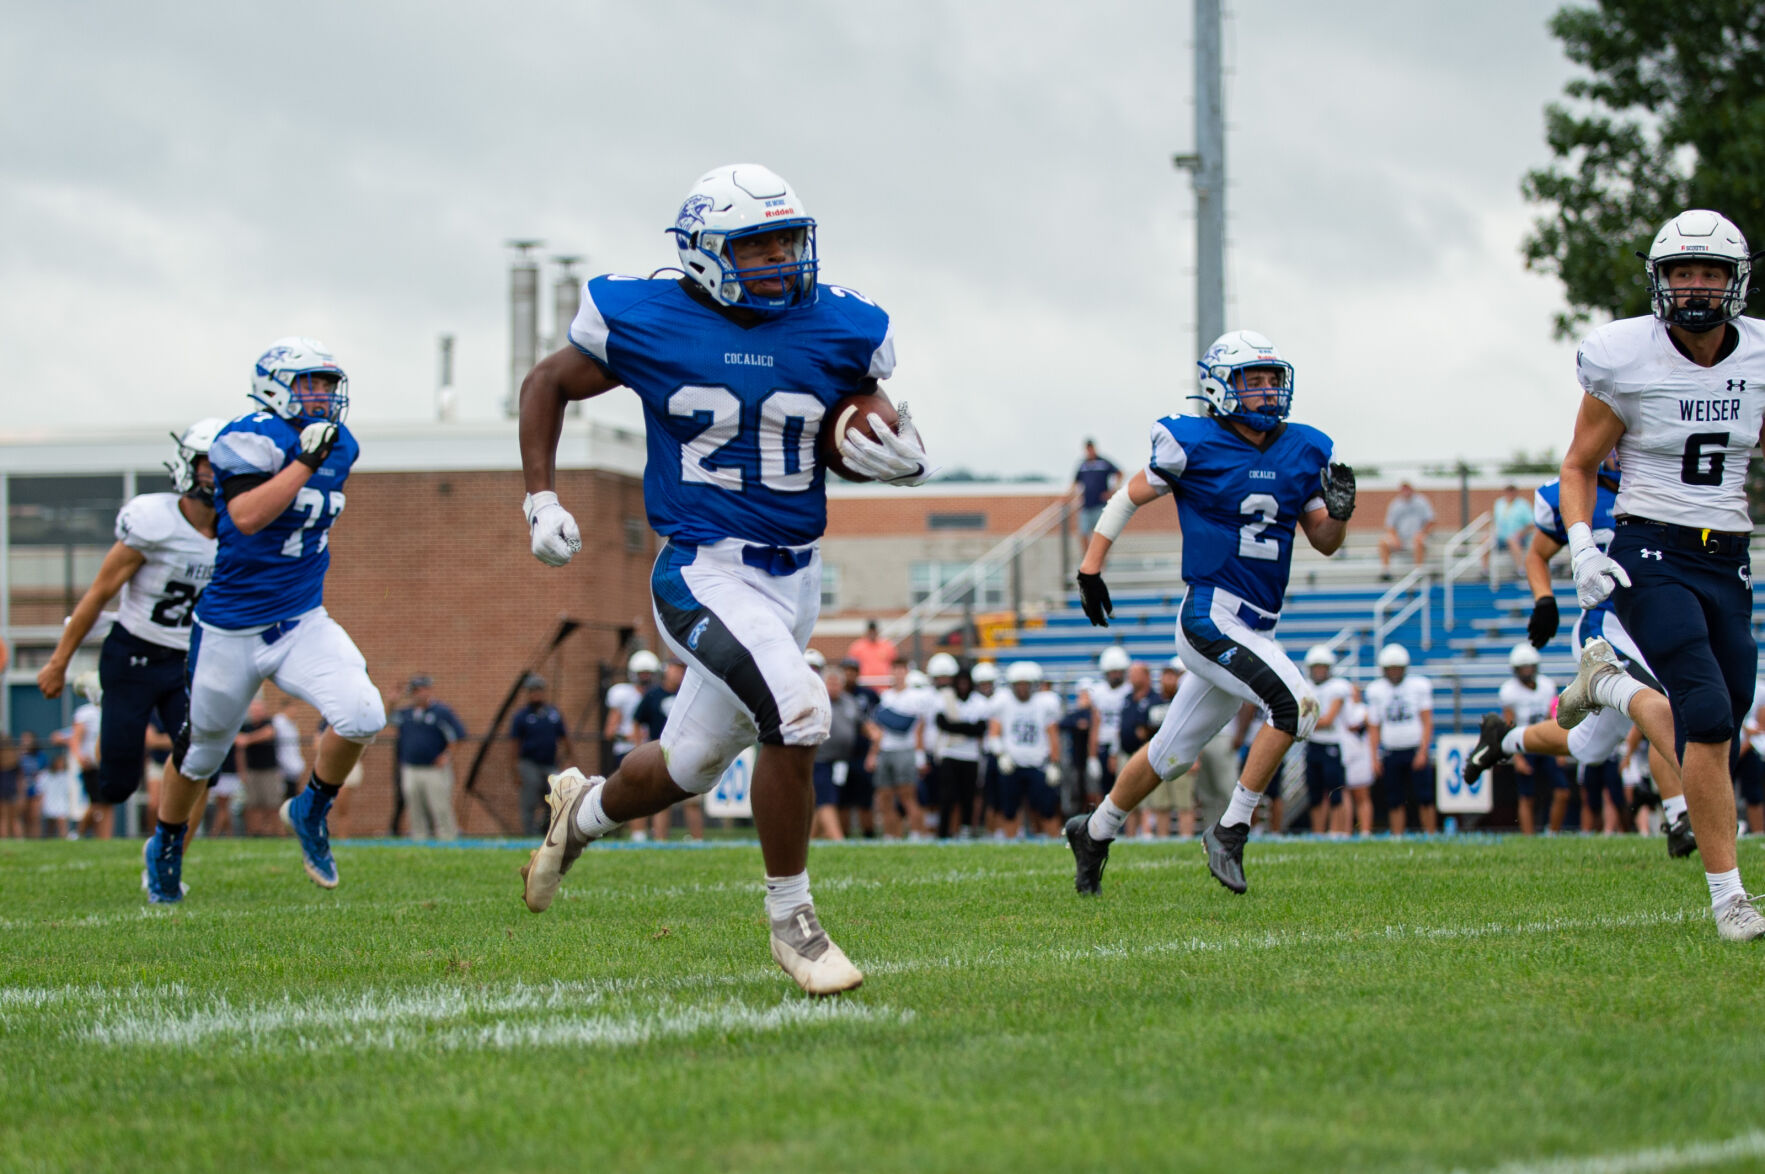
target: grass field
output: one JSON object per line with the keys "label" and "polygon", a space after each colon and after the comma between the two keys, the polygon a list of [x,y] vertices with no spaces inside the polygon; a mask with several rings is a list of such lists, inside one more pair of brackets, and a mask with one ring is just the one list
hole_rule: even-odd
{"label": "grass field", "polygon": [[[549,914],[526,913],[515,874],[525,849],[340,845],[341,888],[326,894],[305,881],[291,843],[198,841],[186,862],[191,895],[178,909],[147,909],[138,888],[138,843],[0,843],[0,1170],[876,1170],[1732,1170],[1765,1168],[1765,951],[1718,941],[1697,863],[1667,860],[1660,839],[1251,844],[1251,894],[1235,899],[1209,879],[1194,844],[1118,846],[1099,901],[1076,898],[1063,845],[819,846],[810,858],[817,903],[831,932],[869,976],[861,992],[819,1004],[803,999],[767,955],[755,847],[590,851]],[[1757,841],[1742,845],[1743,875],[1765,876]]]}

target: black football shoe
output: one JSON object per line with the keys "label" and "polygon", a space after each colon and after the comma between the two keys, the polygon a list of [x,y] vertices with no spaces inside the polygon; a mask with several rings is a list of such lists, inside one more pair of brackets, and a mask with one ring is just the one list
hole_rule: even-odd
{"label": "black football shoe", "polygon": [[1466,758],[1463,770],[1464,782],[1468,785],[1474,783],[1484,772],[1509,761],[1510,757],[1502,749],[1502,741],[1514,727],[1498,713],[1491,712],[1484,715],[1481,722],[1478,744]]}
{"label": "black football shoe", "polygon": [[1691,824],[1688,812],[1681,812],[1679,816],[1667,826],[1666,833],[1668,851],[1671,858],[1684,858],[1697,852],[1697,843]]}
{"label": "black football shoe", "polygon": [[1101,891],[1101,878],[1108,859],[1111,841],[1093,839],[1088,832],[1089,815],[1081,814],[1071,818],[1065,825],[1064,834],[1075,858],[1075,890],[1081,895],[1098,895]]}
{"label": "black football shoe", "polygon": [[1216,823],[1204,832],[1202,840],[1210,872],[1224,886],[1236,894],[1244,894],[1248,888],[1243,869],[1243,850],[1250,831],[1249,824],[1226,826]]}

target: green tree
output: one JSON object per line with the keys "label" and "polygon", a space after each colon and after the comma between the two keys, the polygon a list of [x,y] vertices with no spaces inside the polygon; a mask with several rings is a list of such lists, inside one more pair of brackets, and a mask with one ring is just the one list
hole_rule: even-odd
{"label": "green tree", "polygon": [[1756,247],[1765,243],[1754,234],[1765,229],[1765,5],[1758,0],[1598,0],[1591,6],[1560,7],[1548,24],[1571,60],[1589,72],[1566,85],[1567,102],[1553,103],[1546,109],[1546,138],[1557,162],[1525,176],[1521,190],[1529,201],[1550,206],[1523,245],[1526,265],[1561,278],[1569,308],[1555,317],[1555,334],[1572,338],[1597,311],[1619,317],[1649,313],[1646,281],[1636,251],[1646,250],[1657,228],[1679,210],[1696,207],[1715,209],[1734,221]]}

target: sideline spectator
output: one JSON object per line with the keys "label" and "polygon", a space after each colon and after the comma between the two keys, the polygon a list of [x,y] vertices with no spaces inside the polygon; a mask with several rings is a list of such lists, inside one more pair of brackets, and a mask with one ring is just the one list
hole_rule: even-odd
{"label": "sideline spectator", "polygon": [[1344,837],[1350,833],[1350,809],[1352,805],[1353,832],[1366,838],[1373,834],[1372,788],[1374,777],[1368,737],[1368,713],[1360,687],[1351,684],[1351,694],[1345,702],[1336,724],[1340,727],[1343,767],[1348,801],[1339,809],[1335,830]]}
{"label": "sideline spectator", "polygon": [[1430,757],[1433,738],[1432,685],[1427,677],[1407,672],[1411,657],[1401,644],[1386,644],[1376,657],[1383,676],[1369,684],[1366,691],[1370,748],[1375,776],[1383,781],[1391,835],[1402,836],[1406,823],[1406,802],[1413,800],[1425,833],[1437,831],[1434,801],[1435,783]]}
{"label": "sideline spectator", "polygon": [[917,798],[918,762],[925,755],[919,696],[909,685],[907,662],[898,656],[893,661],[890,687],[883,691],[871,715],[870,737],[873,745],[866,765],[870,771],[885,838],[903,838],[901,812],[905,810],[908,831],[917,831],[921,820]]}
{"label": "sideline spectator", "polygon": [[[1155,733],[1179,680],[1175,671],[1167,666],[1161,676],[1161,687],[1166,679],[1170,682],[1169,695],[1152,691],[1150,667],[1136,660],[1130,665],[1127,676],[1129,688],[1121,703],[1120,728],[1117,743],[1121,762],[1126,763]],[[1172,812],[1177,809],[1182,782],[1187,779],[1192,808],[1193,772],[1186,772],[1182,778],[1175,780],[1162,779],[1141,805],[1137,833],[1142,838],[1166,838],[1170,835]],[[1159,710],[1159,719],[1154,719],[1154,709]]]}
{"label": "sideline spectator", "polygon": [[1112,462],[1098,454],[1094,440],[1087,438],[1084,443],[1084,457],[1077,467],[1073,483],[1079,502],[1079,539],[1081,546],[1087,543],[1104,506],[1120,481],[1120,471]]}
{"label": "sideline spectator", "polygon": [[[1534,509],[1531,495],[1521,495],[1516,486],[1510,483],[1504,489],[1504,495],[1493,504],[1492,511],[1495,546],[1507,550],[1512,559],[1518,576],[1524,580],[1526,547],[1534,527]],[[1486,552],[1483,565],[1487,568],[1490,555]]]}
{"label": "sideline spectator", "polygon": [[20,731],[17,744],[21,792],[20,806],[18,814],[20,836],[24,838],[38,838],[43,834],[41,820],[41,778],[44,771],[46,759],[38,744],[35,732]]}
{"label": "sideline spectator", "polygon": [[973,811],[977,791],[983,739],[988,735],[992,701],[976,691],[970,669],[962,667],[952,677],[950,690],[934,720],[940,735],[941,750],[938,792],[940,799],[938,838],[947,839],[960,836]]}
{"label": "sideline spectator", "polygon": [[389,722],[397,728],[397,751],[401,788],[410,817],[410,838],[422,840],[455,840],[459,834],[453,806],[454,775],[451,763],[451,746],[466,734],[462,723],[449,707],[433,699],[433,678],[421,674],[411,677],[408,687],[410,704],[392,712]]}
{"label": "sideline spectator", "polygon": [[[633,714],[640,731],[640,742],[659,739],[685,675],[685,663],[671,657],[664,666],[661,683],[645,694]],[[689,836],[697,842],[704,839],[703,795],[681,801],[675,806],[682,810]],[[648,836],[641,825],[633,830],[632,839],[641,840],[653,837],[660,842],[669,838],[674,807],[656,813],[649,821]]]}
{"label": "sideline spectator", "polygon": [[874,728],[870,717],[881,697],[874,689],[860,683],[858,661],[848,657],[840,661],[846,691],[857,703],[859,714],[858,732],[852,748],[847,779],[839,798],[841,824],[848,834],[853,834],[852,813],[856,813],[857,833],[868,839],[876,838],[874,790],[872,774],[867,764],[872,746],[870,731]]}
{"label": "sideline spectator", "polygon": [[0,839],[18,838],[18,820],[22,793],[20,759],[19,751],[9,734],[0,731]]}
{"label": "sideline spectator", "polygon": [[[575,752],[561,713],[549,702],[548,683],[543,677],[531,673],[524,679],[525,705],[512,718],[508,736],[514,751],[523,833],[529,836],[543,834],[549,820],[549,812],[545,803],[549,777],[558,765],[560,744],[566,760],[574,760]],[[630,737],[636,726],[627,713],[614,709],[611,689],[608,697],[609,725],[618,717],[623,717],[626,737]],[[619,755],[619,741],[614,742],[615,755]],[[632,703],[631,712],[635,712],[639,697]],[[633,676],[652,677],[653,671]]]}
{"label": "sideline spectator", "polygon": [[280,830],[279,808],[284,799],[284,785],[277,754],[277,734],[264,699],[259,695],[249,702],[247,716],[234,743],[241,757],[244,804],[243,819],[244,835],[252,837],[276,836]]}
{"label": "sideline spectator", "polygon": [[1412,551],[1415,564],[1420,567],[1426,560],[1426,539],[1434,524],[1435,514],[1429,498],[1416,493],[1410,482],[1404,481],[1386,510],[1385,531],[1380,541],[1379,548],[1383,578],[1390,578],[1390,562],[1395,551],[1407,549]]}
{"label": "sideline spectator", "polygon": [[58,740],[50,753],[49,766],[40,774],[38,784],[41,800],[41,816],[46,829],[43,833],[47,838],[79,839],[78,833],[72,825],[85,813],[84,797],[78,773],[71,764],[65,741]]}
{"label": "sideline spectator", "polygon": [[862,719],[857,699],[846,691],[846,676],[842,668],[823,668],[822,674],[829,696],[831,717],[828,738],[816,748],[813,770],[815,801],[813,832],[817,837],[837,841],[846,838],[840,823],[841,792],[849,781],[853,749],[856,744]]}
{"label": "sideline spectator", "polygon": [[1346,710],[1353,697],[1353,684],[1334,674],[1336,655],[1328,646],[1320,644],[1309,649],[1304,661],[1318,701],[1319,714],[1314,731],[1305,748],[1305,780],[1313,835],[1321,835],[1334,830],[1339,823],[1335,812],[1343,805],[1346,782],[1343,729]]}
{"label": "sideline spectator", "polygon": [[276,734],[277,765],[283,780],[283,798],[292,798],[302,787],[307,774],[306,761],[301,750],[301,735],[290,711],[295,707],[294,698],[285,695],[280,705],[270,718]]}
{"label": "sideline spectator", "polygon": [[[605,701],[606,716],[601,738],[610,743],[610,756],[603,773],[609,777],[618,769],[624,758],[637,744],[639,733],[634,716],[637,706],[655,685],[662,666],[658,657],[648,650],[640,649],[630,655],[627,664],[627,681],[613,684],[608,690]],[[535,798],[530,802],[524,789],[522,798],[524,826],[528,811],[542,801],[546,791],[546,782],[542,776]],[[538,826],[542,832],[549,817]]]}
{"label": "sideline spectator", "polygon": [[[1513,675],[1500,686],[1499,697],[1503,717],[1512,728],[1523,728],[1550,719],[1557,694],[1557,686],[1553,679],[1539,673],[1540,656],[1531,643],[1523,640],[1511,649],[1508,661]],[[1542,791],[1554,797],[1565,785],[1565,779],[1555,757],[1543,754],[1520,754],[1511,763],[1516,788],[1518,817],[1522,834],[1531,835],[1535,830],[1535,796]]]}
{"label": "sideline spectator", "polygon": [[102,722],[102,715],[95,690],[84,693],[87,700],[73,711],[73,728],[64,744],[68,747],[71,767],[77,772],[84,801],[78,827],[80,837],[112,838],[114,822],[111,817],[111,805],[100,802],[102,795],[99,767],[99,741]]}
{"label": "sideline spectator", "polygon": [[867,621],[864,637],[853,642],[846,651],[845,656],[858,662],[859,683],[876,691],[890,687],[892,679],[892,668],[898,657],[898,648],[894,643],[880,637],[877,621]]}
{"label": "sideline spectator", "polygon": [[1095,680],[1086,676],[1077,682],[1073,706],[1062,713],[1058,723],[1063,745],[1062,769],[1063,793],[1063,810],[1070,807],[1073,814],[1096,807],[1107,789],[1103,784],[1103,768],[1094,751],[1097,737],[1096,728],[1101,722],[1097,700],[1101,685]]}

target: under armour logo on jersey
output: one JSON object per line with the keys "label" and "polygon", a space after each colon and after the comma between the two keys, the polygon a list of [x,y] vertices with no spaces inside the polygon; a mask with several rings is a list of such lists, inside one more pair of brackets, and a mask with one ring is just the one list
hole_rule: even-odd
{"label": "under armour logo on jersey", "polygon": [[1736,380],[1732,379],[1727,381],[1727,390],[1732,391],[1745,391],[1747,382],[1745,379]]}
{"label": "under armour logo on jersey", "polygon": [[1750,575],[1750,569],[1744,565],[1737,568],[1740,579],[1747,584],[1750,590],[1752,585]]}
{"label": "under armour logo on jersey", "polygon": [[1217,662],[1224,666],[1228,666],[1240,650],[1237,646],[1233,646],[1217,657]]}
{"label": "under armour logo on jersey", "polygon": [[709,628],[710,618],[702,619],[692,628],[686,641],[688,648],[697,651],[702,634]]}
{"label": "under armour logo on jersey", "polygon": [[1663,557],[1662,552],[1645,548],[1640,551],[1640,558],[1645,559],[1652,558],[1657,561],[1661,561]]}

